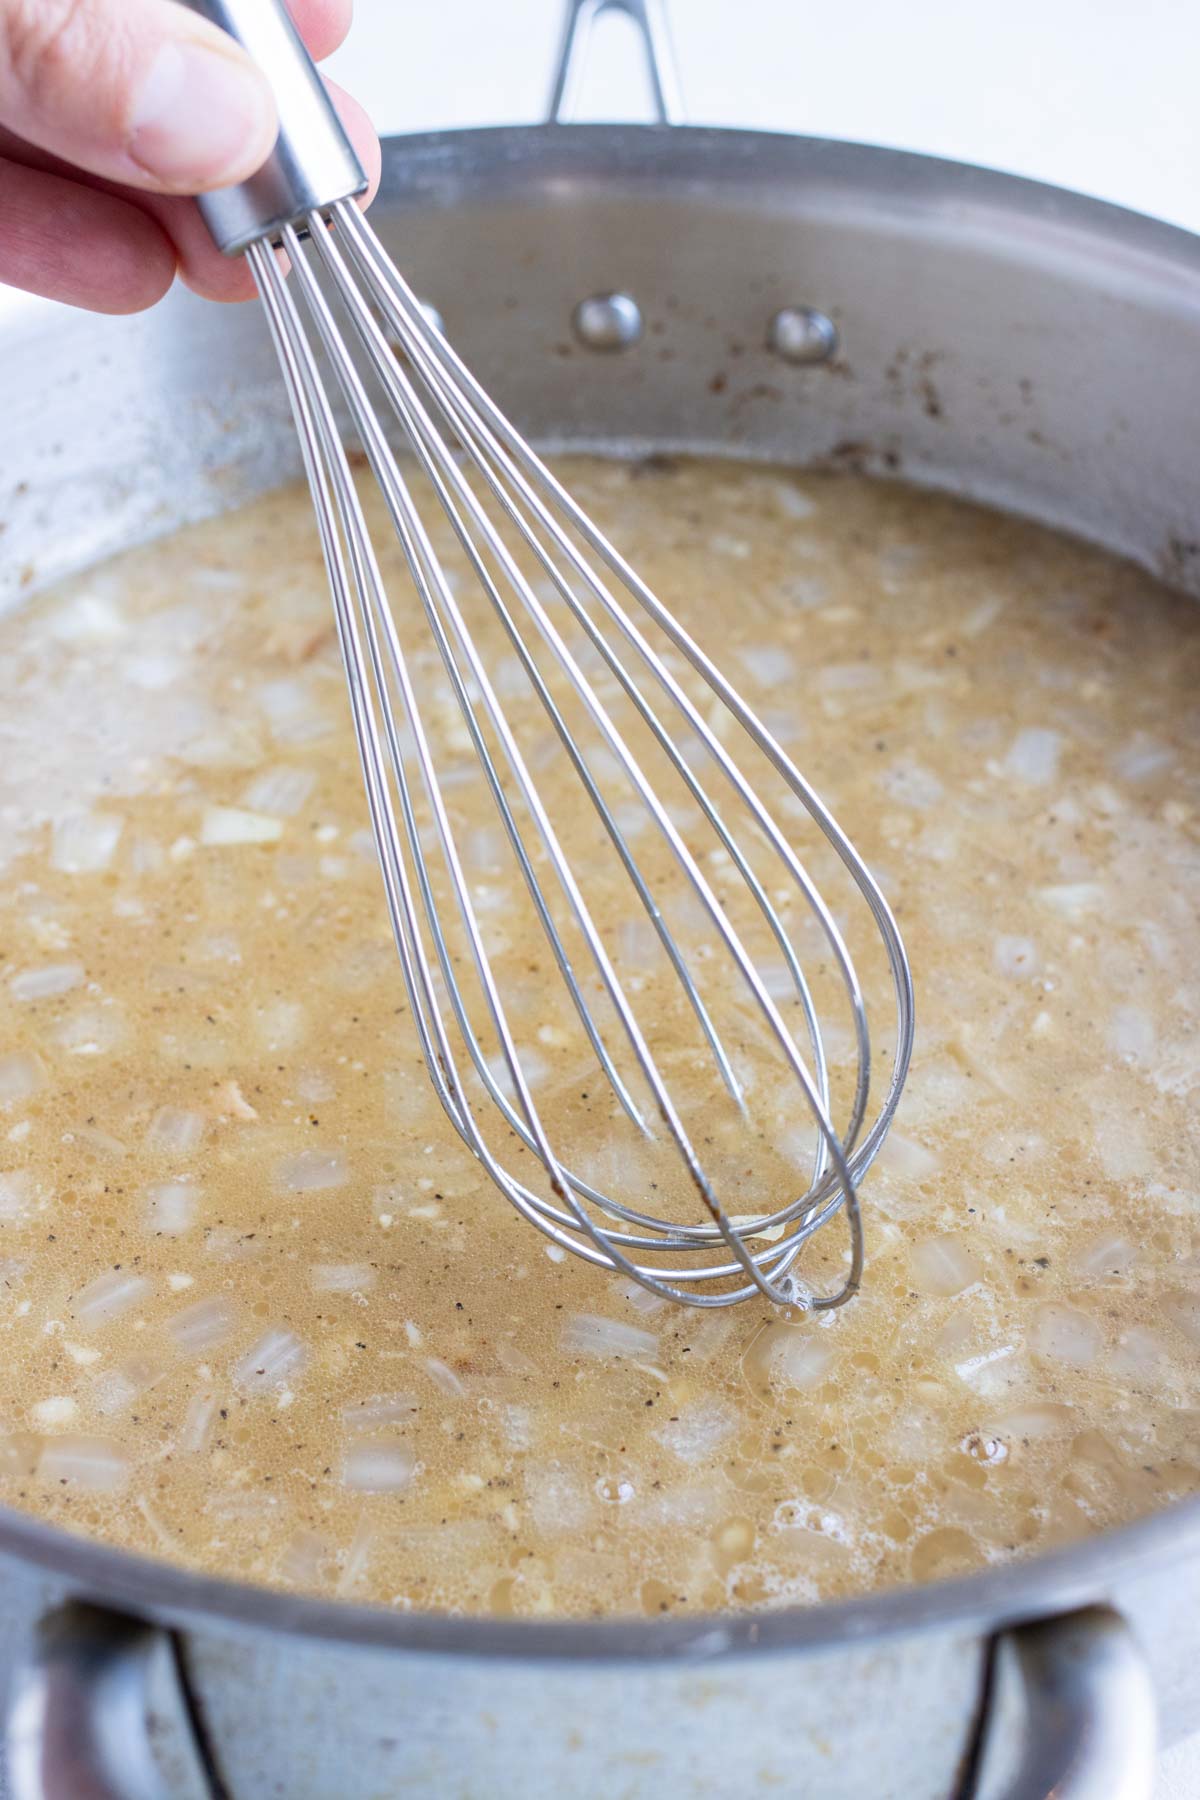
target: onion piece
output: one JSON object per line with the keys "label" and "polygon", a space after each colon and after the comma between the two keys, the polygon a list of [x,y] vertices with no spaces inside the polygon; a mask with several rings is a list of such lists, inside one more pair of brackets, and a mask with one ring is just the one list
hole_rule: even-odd
{"label": "onion piece", "polygon": [[353,1294],[370,1290],[375,1285],[377,1273],[374,1267],[366,1262],[345,1264],[315,1264],[310,1267],[310,1284],[314,1292]]}
{"label": "onion piece", "polygon": [[237,1322],[237,1312],[232,1302],[224,1296],[214,1296],[197,1301],[175,1314],[167,1323],[167,1328],[180,1349],[189,1354],[198,1354],[216,1347],[230,1336]]}
{"label": "onion piece", "polygon": [[53,868],[66,873],[93,873],[108,869],[123,831],[123,820],[112,815],[94,814],[80,814],[59,821],[53,831],[50,861]]}
{"label": "onion piece", "polygon": [[200,1190],[194,1182],[177,1180],[149,1185],[144,1191],[144,1214],[148,1229],[169,1236],[182,1235],[194,1224]]}
{"label": "onion piece", "polygon": [[18,1052],[0,1057],[0,1106],[7,1107],[30,1099],[45,1086],[45,1075],[43,1066],[38,1058],[30,1053]]}
{"label": "onion piece", "polygon": [[780,1328],[769,1354],[768,1363],[770,1386],[806,1391],[819,1386],[826,1378],[834,1359],[834,1353],[831,1347],[817,1338],[808,1325],[797,1329],[785,1327]]}
{"label": "onion piece", "polygon": [[0,1225],[19,1223],[28,1217],[32,1210],[32,1185],[28,1170],[0,1173]]}
{"label": "onion piece", "polygon": [[236,1385],[247,1394],[263,1394],[283,1385],[302,1369],[307,1359],[306,1347],[293,1332],[283,1327],[275,1327],[268,1330],[256,1344],[234,1367],[233,1376]]}
{"label": "onion piece", "polygon": [[59,996],[79,985],[84,979],[83,966],[77,962],[64,962],[21,971],[9,979],[9,990],[15,1000],[22,1001],[35,1001]]}
{"label": "onion piece", "polygon": [[998,972],[1011,979],[1025,979],[1036,973],[1039,965],[1038,951],[1032,940],[1024,936],[1001,934],[993,942],[993,963]]}
{"label": "onion piece", "polygon": [[96,1492],[112,1492],[124,1486],[130,1472],[130,1460],[119,1444],[108,1438],[69,1434],[64,1434],[47,1440],[39,1458],[38,1475],[44,1482]]}
{"label": "onion piece", "polygon": [[940,1171],[941,1163],[937,1155],[923,1145],[892,1130],[887,1136],[880,1159],[884,1166],[899,1176],[919,1182],[927,1180]]}
{"label": "onion piece", "polygon": [[201,842],[208,846],[258,845],[277,841],[282,835],[284,823],[279,819],[233,807],[209,806],[204,813],[201,828]]}
{"label": "onion piece", "polygon": [[343,1408],[341,1415],[343,1427],[353,1435],[365,1435],[387,1426],[409,1423],[419,1413],[419,1402],[408,1394],[398,1393],[390,1395],[377,1395]]}
{"label": "onion piece", "polygon": [[342,1473],[343,1485],[356,1491],[379,1493],[395,1492],[409,1485],[416,1470],[416,1457],[410,1446],[400,1440],[368,1440],[352,1446],[345,1455]]}
{"label": "onion piece", "polygon": [[658,1354],[658,1339],[656,1335],[623,1322],[601,1316],[581,1313],[567,1319],[563,1336],[563,1346],[569,1351],[600,1357],[621,1357],[652,1358]]}
{"label": "onion piece", "polygon": [[1031,727],[1019,731],[1006,756],[1002,768],[1006,775],[1029,784],[1044,785],[1056,779],[1063,734],[1048,728]]}
{"label": "onion piece", "polygon": [[1135,1261],[1137,1254],[1135,1247],[1119,1232],[1107,1231],[1081,1248],[1072,1260],[1072,1268],[1080,1274],[1092,1278],[1101,1278],[1123,1275]]}
{"label": "onion piece", "polygon": [[144,1299],[151,1290],[151,1283],[147,1278],[122,1269],[113,1269],[95,1278],[73,1297],[72,1313],[82,1327],[89,1330],[108,1324]]}
{"label": "onion piece", "polygon": [[766,645],[740,645],[736,653],[755,684],[761,687],[770,689],[786,685],[794,681],[796,676],[796,664],[792,652],[784,646],[770,644]]}
{"label": "onion piece", "polygon": [[425,1360],[425,1368],[430,1377],[442,1392],[452,1397],[461,1397],[467,1391],[460,1379],[446,1363],[437,1358],[430,1357]]}
{"label": "onion piece", "polygon": [[950,1297],[961,1293],[979,1278],[978,1265],[964,1243],[951,1233],[923,1239],[910,1249],[911,1284],[921,1294],[937,1297]]}
{"label": "onion piece", "polygon": [[651,1435],[682,1462],[693,1465],[706,1461],[734,1434],[738,1425],[738,1415],[730,1404],[714,1397],[694,1401]]}
{"label": "onion piece", "polygon": [[297,1192],[326,1190],[344,1185],[350,1176],[342,1153],[335,1151],[330,1152],[309,1149],[284,1160],[277,1172],[277,1184],[286,1191]]}
{"label": "onion piece", "polygon": [[285,765],[264,770],[255,776],[242,795],[242,804],[250,813],[264,815],[279,819],[293,817],[301,811],[316,787],[317,777],[312,770]]}
{"label": "onion piece", "polygon": [[205,1131],[205,1118],[200,1112],[163,1105],[154,1115],[147,1130],[145,1142],[148,1149],[163,1154],[186,1156],[199,1145]]}
{"label": "onion piece", "polygon": [[1098,1322],[1090,1316],[1073,1308],[1061,1304],[1047,1303],[1037,1307],[1029,1339],[1030,1349],[1039,1357],[1078,1369],[1085,1369],[1094,1365],[1101,1346],[1101,1332]]}
{"label": "onion piece", "polygon": [[189,1400],[177,1441],[177,1447],[182,1454],[194,1455],[203,1450],[207,1442],[217,1411],[217,1396],[211,1391],[194,1394]]}
{"label": "onion piece", "polygon": [[120,1046],[125,1036],[125,1022],[119,1009],[109,1004],[85,1006],[56,1022],[50,1034],[54,1043],[71,1055],[92,1056],[109,1053]]}
{"label": "onion piece", "polygon": [[93,1392],[96,1410],[104,1415],[111,1415],[125,1409],[164,1378],[168,1372],[166,1365],[147,1356],[132,1358],[117,1368],[102,1373],[96,1380]]}

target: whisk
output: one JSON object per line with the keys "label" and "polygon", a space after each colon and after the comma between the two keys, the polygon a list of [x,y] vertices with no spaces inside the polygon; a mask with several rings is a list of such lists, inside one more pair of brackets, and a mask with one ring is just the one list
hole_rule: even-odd
{"label": "whisk", "polygon": [[[286,383],[319,529],[388,912],[425,1066],[441,1105],[467,1148],[519,1213],[563,1251],[675,1302],[716,1308],[760,1294],[781,1306],[838,1307],[860,1286],[864,1245],[857,1186],[883,1144],[905,1080],[913,1042],[912,976],[893,914],[861,857],[770,730],[553,476],[464,366],[354,203],[366,180],[301,43],[277,0],[187,0],[245,44],[275,86],[282,129],[272,158],[250,182],[200,200],[213,239],[252,267]],[[787,814],[831,849],[883,952],[896,1021],[885,1097],[871,1114],[872,1049],[864,988],[839,922],[777,816]],[[487,802],[512,880],[561,985],[511,984],[465,840],[460,795]],[[582,1047],[608,1110],[571,1063],[574,1085],[588,1103],[591,1163],[554,1140],[537,1073],[542,1044]],[[358,483],[364,466],[376,481],[407,571],[402,607],[390,596]],[[838,1213],[849,1225],[841,1279],[819,1293],[795,1269],[805,1244]],[[597,856],[618,872],[630,911],[611,926],[588,903]],[[840,990],[840,1042],[851,1047],[834,1107],[828,1017],[817,1003],[816,985]],[[467,577],[437,553],[418,486],[430,489]],[[675,1174],[654,1182],[645,1157],[609,1148],[627,1130]],[[751,1101],[767,1091],[783,1149],[751,1126]],[[354,459],[344,447],[326,369],[361,449]],[[756,1170],[784,1170],[784,1194],[765,1201]],[[566,811],[545,793],[569,769],[574,799]],[[673,1072],[698,1084],[700,1104],[681,1105]],[[783,1080],[787,1103],[762,1075],[764,1061]],[[664,1043],[657,1023],[670,1013],[676,1038]],[[544,1024],[558,1003],[570,1029]],[[583,831],[582,864],[564,845]],[[763,773],[752,783],[741,764],[749,756]],[[636,1006],[649,985],[652,1017]],[[797,1149],[795,1119],[810,1121]]]}

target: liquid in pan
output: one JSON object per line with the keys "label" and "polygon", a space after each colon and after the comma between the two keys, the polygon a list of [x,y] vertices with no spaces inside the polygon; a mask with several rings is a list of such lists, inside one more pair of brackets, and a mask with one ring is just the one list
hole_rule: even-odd
{"label": "liquid in pan", "polygon": [[[321,568],[302,492],[288,491],[92,570],[0,623],[4,729],[0,1098],[0,1498],[67,1527],[222,1575],[405,1607],[578,1616],[807,1602],[975,1568],[1100,1530],[1199,1489],[1200,1310],[1194,1096],[1200,1077],[1196,975],[1199,622],[1193,606],[1127,566],[1029,525],[903,488],[718,463],[611,464],[574,458],[567,483],[702,643],[711,645],[852,833],[898,911],[918,983],[919,1044],[895,1131],[863,1190],[868,1256],[864,1292],[838,1313],[788,1319],[754,1303],[705,1315],[567,1260],[510,1213],[448,1125],[420,1069],[374,861]],[[538,944],[505,908],[499,872],[488,946],[534,1010],[535,1084],[548,1118],[589,1100],[537,978]],[[486,890],[503,848],[469,789],[453,796],[476,876]],[[813,1245],[813,1281],[838,1271],[837,1225]],[[608,1097],[597,1090],[593,1156],[606,1154]],[[692,1102],[704,1108],[712,1071],[695,1069]]]}

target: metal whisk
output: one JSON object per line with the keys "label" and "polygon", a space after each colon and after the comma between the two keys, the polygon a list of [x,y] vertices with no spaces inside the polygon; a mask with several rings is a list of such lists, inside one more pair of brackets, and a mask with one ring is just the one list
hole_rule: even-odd
{"label": "metal whisk", "polygon": [[[670,1299],[712,1308],[753,1296],[820,1309],[841,1305],[860,1285],[864,1242],[856,1187],[882,1145],[905,1080],[913,1038],[911,973],[894,919],[870,871],[772,733],[545,467],[455,355],[353,202],[365,179],[292,26],[275,0],[188,1],[244,42],[275,84],[283,129],[273,158],[253,181],[200,202],[217,243],[252,266],[288,388],[321,537],[387,906],[426,1068],[445,1113],[499,1190],[554,1245]],[[872,1117],[868,1005],[841,926],[775,815],[783,809],[829,847],[867,913],[897,1012],[886,1094]],[[558,992],[501,977],[485,882],[472,872],[462,819],[462,798],[486,803],[512,880],[562,985]],[[592,1165],[551,1139],[539,1044],[582,1047],[606,1105],[586,1085]],[[383,499],[409,576],[400,605],[392,601],[317,355],[324,359]],[[809,1238],[843,1210],[850,1229],[844,1276],[829,1292],[813,1293],[793,1267]],[[763,1064],[782,1076],[794,1101],[781,1116],[812,1121],[802,1148],[769,1146],[748,1127],[755,1093],[772,1092]],[[733,1211],[713,1158],[745,1187],[745,1152],[761,1167],[807,1169],[776,1199]],[[588,903],[598,856],[619,873],[629,912],[606,925]],[[828,1023],[815,998],[813,970],[839,991],[846,1066],[832,1084]],[[415,489],[425,484],[440,507],[468,580],[438,557]],[[670,1161],[676,1179],[650,1180],[639,1152],[610,1152],[622,1130]],[[569,809],[546,800],[546,769],[573,774]],[[702,1105],[681,1106],[668,1067],[698,1082]],[[530,1018],[531,998],[548,1018],[564,994],[568,1030]],[[728,744],[733,739],[764,773],[752,784]],[[585,820],[583,862],[564,847]],[[656,1024],[669,1013],[676,1037],[664,1043]],[[286,280],[271,246],[285,250],[293,269]],[[652,1018],[636,1009],[649,981]]]}

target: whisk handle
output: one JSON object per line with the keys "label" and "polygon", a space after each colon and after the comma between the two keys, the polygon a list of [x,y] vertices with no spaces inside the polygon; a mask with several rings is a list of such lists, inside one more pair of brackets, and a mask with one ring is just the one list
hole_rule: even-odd
{"label": "whisk handle", "polygon": [[283,228],[366,190],[367,178],[313,63],[281,0],[182,0],[184,4],[233,36],[259,65],[274,89],[280,123],[275,148],[256,174],[243,183],[198,197],[197,203],[217,246],[228,255],[237,255],[257,240],[277,238]]}

